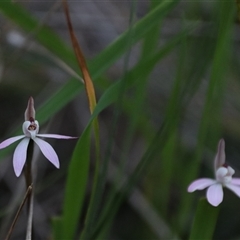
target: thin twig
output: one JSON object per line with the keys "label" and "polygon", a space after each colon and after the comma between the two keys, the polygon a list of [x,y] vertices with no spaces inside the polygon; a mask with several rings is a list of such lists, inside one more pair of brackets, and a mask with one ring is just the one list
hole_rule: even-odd
{"label": "thin twig", "polygon": [[33,189],[32,183],[27,189],[26,193],[22,202],[16,214],[11,226],[5,239],[5,240],[9,240],[9,239],[14,228],[19,216],[21,211],[23,207],[26,202],[26,201],[31,193],[32,191],[32,187]]}

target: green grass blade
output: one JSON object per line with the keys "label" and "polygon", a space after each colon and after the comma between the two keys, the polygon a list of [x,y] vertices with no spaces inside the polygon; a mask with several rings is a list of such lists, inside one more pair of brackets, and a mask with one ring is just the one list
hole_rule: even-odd
{"label": "green grass blade", "polygon": [[200,199],[199,202],[196,212],[189,240],[204,239],[213,239],[213,235],[218,216],[219,211],[219,207],[214,207],[209,204],[205,198],[204,199]]}
{"label": "green grass blade", "polygon": [[[160,20],[154,25],[152,27],[147,35],[145,36],[142,48],[142,53],[141,51],[142,57],[143,57],[147,56],[153,53],[157,47],[158,42],[159,43],[160,36],[161,23],[162,19],[158,19]],[[150,4],[150,10],[151,10],[157,7],[161,2],[152,0]]]}
{"label": "green grass blade", "polygon": [[73,239],[74,237],[76,226],[81,212],[82,206],[84,200],[88,178],[89,167],[90,151],[90,142],[91,124],[89,124],[84,131],[81,136],[75,148],[68,170],[68,175],[66,185],[65,195],[63,208],[62,225],[62,239]]}

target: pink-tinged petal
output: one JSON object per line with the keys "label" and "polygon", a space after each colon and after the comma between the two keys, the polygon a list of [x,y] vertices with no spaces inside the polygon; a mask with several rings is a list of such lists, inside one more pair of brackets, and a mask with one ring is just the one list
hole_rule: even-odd
{"label": "pink-tinged petal", "polygon": [[59,168],[59,160],[57,155],[55,151],[50,144],[45,141],[41,139],[36,137],[37,138],[33,139],[39,147],[45,157],[57,168]]}
{"label": "pink-tinged petal", "polygon": [[55,134],[37,134],[38,137],[50,138],[63,139],[77,139],[78,137],[67,136],[63,135]]}
{"label": "pink-tinged petal", "polygon": [[232,178],[231,183],[232,184],[236,185],[240,185],[240,178]]}
{"label": "pink-tinged petal", "polygon": [[13,166],[16,176],[19,177],[21,173],[26,160],[27,150],[27,149],[29,142],[30,138],[24,138],[18,145],[15,150],[14,152],[13,159]]}
{"label": "pink-tinged petal", "polygon": [[222,202],[223,198],[223,189],[221,184],[219,183],[217,183],[213,185],[208,188],[207,193],[207,199],[210,204],[214,206],[217,206]]}
{"label": "pink-tinged petal", "polygon": [[194,192],[196,190],[200,190],[205,189],[205,188],[210,186],[216,183],[216,180],[211,179],[207,178],[204,178],[196,180],[195,181],[191,183],[188,187],[188,190],[186,191],[190,192]]}
{"label": "pink-tinged petal", "polygon": [[226,184],[225,186],[232,191],[239,197],[240,197],[240,186],[232,185],[234,184],[228,183],[230,184]]}
{"label": "pink-tinged petal", "polygon": [[19,135],[21,136],[12,137],[6,140],[1,143],[0,144],[0,149],[2,149],[6,147],[19,140],[25,137],[24,135]]}
{"label": "pink-tinged petal", "polygon": [[218,148],[217,153],[215,157],[214,164],[215,170],[216,172],[218,168],[222,166],[223,166],[223,165],[225,162],[225,157],[226,159],[225,152],[225,144],[224,139],[220,139],[219,143],[218,144]]}

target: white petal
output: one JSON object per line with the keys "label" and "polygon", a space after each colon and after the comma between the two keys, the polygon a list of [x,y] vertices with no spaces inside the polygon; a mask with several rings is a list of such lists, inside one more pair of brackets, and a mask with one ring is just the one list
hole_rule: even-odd
{"label": "white petal", "polygon": [[219,143],[218,144],[218,148],[217,153],[215,157],[214,163],[215,167],[215,171],[217,171],[218,168],[222,166],[223,166],[223,165],[225,162],[225,157],[226,159],[225,152],[225,144],[224,139],[220,139]]}
{"label": "white petal", "polygon": [[240,185],[240,178],[232,178],[231,184],[238,185]]}
{"label": "white petal", "polygon": [[188,188],[188,192],[194,192],[196,190],[201,190],[205,188],[210,186],[211,185],[216,183],[216,180],[211,179],[207,178],[204,178],[196,180],[190,184]]}
{"label": "white petal", "polygon": [[59,168],[59,160],[57,155],[55,151],[50,144],[45,141],[41,139],[36,137],[37,138],[33,139],[39,147],[45,157],[57,168]]}
{"label": "white petal", "polygon": [[27,149],[29,142],[30,138],[24,138],[18,145],[15,150],[14,152],[13,159],[13,166],[16,176],[19,177],[22,171],[24,165],[26,161]]}
{"label": "white petal", "polygon": [[232,185],[234,184],[228,183],[230,184],[226,184],[225,186],[232,191],[239,197],[240,197],[240,186]]}
{"label": "white petal", "polygon": [[56,134],[37,134],[38,137],[50,138],[63,139],[75,139],[79,137],[74,137],[62,135]]}
{"label": "white petal", "polygon": [[21,139],[25,137],[24,135],[19,135],[21,136],[10,137],[12,138],[7,139],[1,143],[0,144],[0,149],[2,149]]}
{"label": "white petal", "polygon": [[219,183],[217,183],[213,185],[208,188],[207,193],[207,199],[210,204],[214,206],[217,206],[222,202],[223,198],[223,189],[221,184]]}

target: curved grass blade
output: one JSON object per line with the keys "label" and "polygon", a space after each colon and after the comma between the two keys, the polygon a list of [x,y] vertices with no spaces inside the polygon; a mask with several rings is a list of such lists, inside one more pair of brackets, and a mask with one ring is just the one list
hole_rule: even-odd
{"label": "curved grass blade", "polygon": [[75,148],[70,164],[69,163],[68,175],[66,183],[65,197],[64,199],[62,220],[61,224],[62,228],[61,237],[63,239],[74,239],[74,235],[78,220],[81,213],[82,206],[85,195],[86,188],[88,177],[89,168],[90,150],[90,143],[91,123],[85,129],[80,138]]}
{"label": "curved grass blade", "polygon": [[[89,103],[89,106],[91,114],[92,114],[96,105],[96,99],[94,86],[91,79],[87,66],[85,59],[77,39],[74,32],[71,21],[67,2],[66,0],[63,0],[63,5],[70,35],[75,54],[80,68],[82,72],[83,77],[86,91]],[[96,157],[95,171],[91,198],[95,196],[99,171],[100,157],[100,150],[99,131],[99,127],[97,118],[96,117],[93,121],[95,139]],[[75,229],[74,224],[69,224],[70,220],[67,220],[63,222],[63,224],[64,232],[62,237],[68,239],[72,239],[74,232]],[[78,219],[72,219],[71,215],[70,214],[71,219],[75,224],[76,226],[76,220]],[[82,197],[81,198],[83,202],[84,195],[82,193]],[[72,199],[72,196],[68,196],[66,195],[66,197]],[[81,207],[81,203],[78,205],[80,209]],[[71,187],[75,186],[70,183]],[[80,198],[75,198],[75,196],[73,196],[76,200]],[[66,213],[70,213],[67,209]],[[67,214],[65,214],[63,219],[66,219],[65,215]],[[86,159],[87,162],[90,159]],[[89,152],[89,147],[88,150]],[[91,205],[91,200],[90,203]]]}
{"label": "curved grass blade", "polygon": [[200,199],[198,205],[195,216],[189,239],[189,240],[200,239],[213,239],[213,235],[215,228],[219,211],[220,208],[211,206],[207,201],[206,198],[202,198],[204,199]]}
{"label": "curved grass blade", "polygon": [[75,35],[71,21],[68,7],[67,2],[67,0],[63,0],[63,5],[69,31],[70,34],[73,47],[77,60],[79,66],[82,72],[86,90],[88,98],[90,110],[91,114],[92,113],[96,105],[96,99],[94,86],[91,79],[86,62],[83,54],[77,39]]}

